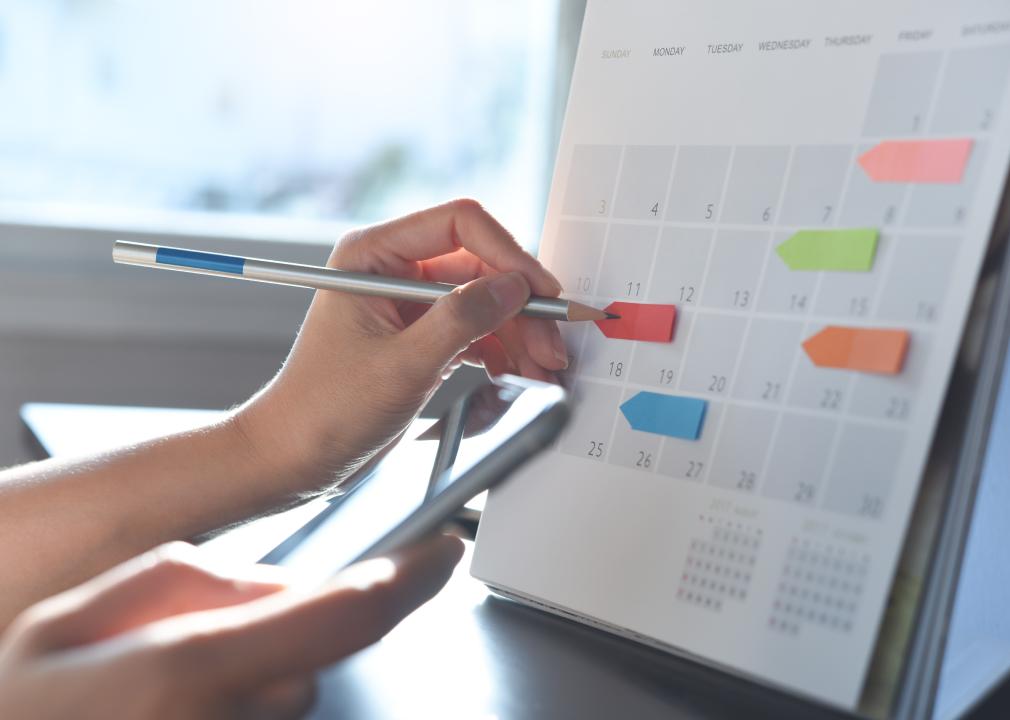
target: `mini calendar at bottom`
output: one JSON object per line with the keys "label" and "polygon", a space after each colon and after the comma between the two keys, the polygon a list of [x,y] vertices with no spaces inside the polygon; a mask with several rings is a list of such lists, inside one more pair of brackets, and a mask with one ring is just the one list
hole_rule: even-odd
{"label": "mini calendar at bottom", "polygon": [[551,452],[491,497],[481,525],[473,574],[494,584],[728,669],[845,707],[856,707],[1006,175],[1010,137],[1010,12],[1002,1],[970,0],[961,3],[857,0],[834,15],[797,0],[767,4],[589,1],[540,254],[573,299],[611,309],[622,319],[562,328],[572,357],[568,378],[578,404],[572,421]]}

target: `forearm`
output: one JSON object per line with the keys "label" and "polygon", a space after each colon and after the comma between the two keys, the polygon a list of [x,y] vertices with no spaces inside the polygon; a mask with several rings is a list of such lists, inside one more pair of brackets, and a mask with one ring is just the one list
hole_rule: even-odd
{"label": "forearm", "polygon": [[5,580],[0,598],[0,628],[20,609],[169,539],[190,538],[291,504],[356,472],[402,434],[450,368],[462,360],[547,381],[568,364],[564,344],[555,323],[516,317],[532,293],[554,297],[562,291],[559,282],[519,246],[511,235],[474,201],[459,200],[391,222],[351,232],[337,244],[328,262],[331,267],[464,285],[429,307],[327,291],[316,294],[288,360],[273,381],[228,421],[215,426],[84,461],[41,463],[0,473],[0,556]]}
{"label": "forearm", "polygon": [[68,461],[43,461],[0,473],[0,561],[4,569],[3,592],[0,596],[0,629],[6,626],[16,613],[38,600],[75,585],[116,564],[168,540],[192,538],[296,502],[305,480],[290,457],[271,447],[267,453],[253,442],[236,416],[222,423],[91,458]]}

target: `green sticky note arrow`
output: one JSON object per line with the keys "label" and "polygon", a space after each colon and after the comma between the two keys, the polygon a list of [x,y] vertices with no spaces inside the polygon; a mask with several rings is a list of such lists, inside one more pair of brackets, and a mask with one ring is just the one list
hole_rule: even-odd
{"label": "green sticky note arrow", "polygon": [[810,271],[835,271],[868,272],[872,269],[879,236],[878,229],[858,229],[802,230],[797,232],[776,248],[777,253],[791,270]]}

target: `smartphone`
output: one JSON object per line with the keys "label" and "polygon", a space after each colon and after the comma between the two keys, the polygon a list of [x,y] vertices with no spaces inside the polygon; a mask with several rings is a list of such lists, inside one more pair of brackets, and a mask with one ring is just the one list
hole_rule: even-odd
{"label": "smartphone", "polygon": [[571,411],[568,393],[561,387],[512,376],[504,376],[479,387],[457,400],[440,420],[403,440],[369,474],[310,523],[266,556],[263,561],[289,567],[303,576],[322,581],[355,562],[392,553],[436,532],[473,498],[509,477],[513,472],[553,442],[567,422]]}

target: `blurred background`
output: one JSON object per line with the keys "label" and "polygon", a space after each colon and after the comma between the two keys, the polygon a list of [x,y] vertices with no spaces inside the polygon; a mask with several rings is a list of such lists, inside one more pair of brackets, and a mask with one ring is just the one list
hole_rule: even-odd
{"label": "blurred background", "polygon": [[559,0],[515,0],[474,3],[468,0],[372,0],[364,2],[249,0],[174,0],[168,4],[130,0],[7,0],[0,11],[0,197],[5,203],[72,207],[226,213],[365,222],[396,215],[461,194],[480,196],[527,239],[538,229],[551,137]]}
{"label": "blurred background", "polygon": [[282,359],[309,299],[307,291],[244,285],[114,266],[110,262],[111,241],[120,238],[315,263],[349,226],[381,220],[462,195],[477,197],[533,251],[537,243],[584,4],[584,0],[372,0],[364,2],[249,0],[5,0],[0,12],[0,467],[26,459],[16,417],[19,404],[30,400],[219,407],[238,402],[268,379]]}

